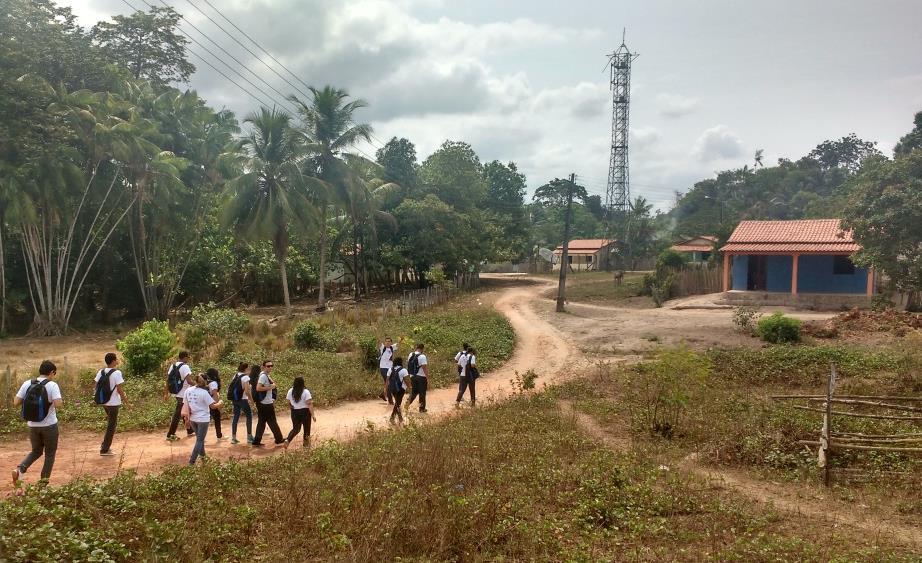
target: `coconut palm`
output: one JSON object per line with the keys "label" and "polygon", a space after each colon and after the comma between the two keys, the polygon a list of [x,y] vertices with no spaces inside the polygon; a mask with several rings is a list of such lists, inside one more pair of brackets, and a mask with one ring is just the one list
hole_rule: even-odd
{"label": "coconut palm", "polygon": [[311,198],[312,193],[327,190],[325,183],[304,173],[306,154],[303,137],[291,128],[291,115],[275,109],[261,108],[259,112],[248,115],[243,122],[252,128],[241,142],[238,164],[240,173],[228,183],[230,198],[226,211],[226,221],[232,224],[243,236],[252,240],[270,240],[279,267],[286,310],[290,316],[291,306],[285,261],[287,257],[291,229],[307,233],[317,225],[317,210]]}

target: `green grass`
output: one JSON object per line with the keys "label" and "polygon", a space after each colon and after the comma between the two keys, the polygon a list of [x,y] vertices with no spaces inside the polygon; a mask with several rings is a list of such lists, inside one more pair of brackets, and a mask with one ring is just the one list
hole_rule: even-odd
{"label": "green grass", "polygon": [[328,443],[309,453],[295,452],[247,463],[210,463],[194,468],[171,468],[160,475],[137,479],[128,472],[108,482],[80,481],[57,488],[31,488],[26,495],[0,503],[0,560],[178,560],[183,561],[261,559],[265,560],[432,561],[509,561],[734,560],[741,561],[912,560],[910,552],[864,544],[860,538],[793,516],[784,516],[670,471],[663,471],[647,459],[605,450],[586,438],[569,418],[561,416],[552,397],[546,394],[482,409],[439,424],[368,434],[347,445]]}
{"label": "green grass", "polygon": [[[582,273],[569,273],[567,277],[567,300],[571,302],[581,302],[597,304],[615,304],[641,295],[641,285],[643,274],[637,273],[626,273],[621,284],[617,286],[613,280],[613,272],[584,272]],[[551,297],[556,296],[556,289],[545,295]]]}

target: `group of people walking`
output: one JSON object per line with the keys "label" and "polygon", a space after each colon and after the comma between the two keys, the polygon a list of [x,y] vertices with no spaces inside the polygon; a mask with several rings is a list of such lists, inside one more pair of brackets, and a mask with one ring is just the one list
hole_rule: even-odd
{"label": "group of people walking", "polygon": [[[195,375],[190,365],[190,354],[183,350],[167,369],[165,394],[176,402],[165,439],[172,441],[180,440],[176,434],[182,422],[188,437],[196,437],[189,461],[190,466],[206,455],[204,442],[212,424],[218,440],[224,440],[221,414],[225,406],[225,398],[232,406],[230,444],[238,445],[238,427],[241,417],[245,418],[246,442],[253,447],[262,447],[266,428],[271,432],[275,444],[287,447],[302,433],[304,446],[309,446],[312,421],[316,421],[311,392],[306,388],[304,377],[296,377],[285,397],[291,408],[292,429],[286,437],[282,433],[277,420],[275,406],[278,396],[278,386],[272,376],[274,361],[266,360],[259,365],[240,362],[223,398],[220,372],[213,367]],[[49,480],[55,460],[59,437],[57,411],[63,404],[61,389],[55,380],[58,370],[52,361],[46,360],[40,364],[38,377],[24,382],[15,396],[14,405],[20,407],[29,428],[31,450],[12,472],[13,486],[18,486],[23,476],[36,460],[44,456],[40,479]],[[392,338],[386,338],[379,346],[379,368],[383,386],[380,398],[393,406],[389,420],[403,422],[403,399],[409,393],[406,410],[418,399],[420,413],[427,413],[426,402],[430,372],[424,344],[419,342],[404,363]],[[100,456],[115,456],[112,447],[120,410],[128,401],[117,355],[110,352],[104,356],[105,367],[96,371],[93,401],[102,407],[106,417],[106,429],[100,447]],[[455,356],[459,383],[456,405],[460,405],[468,391],[472,407],[476,402],[476,381],[479,377],[475,349],[466,343]],[[252,404],[256,406],[257,421],[254,433]]]}

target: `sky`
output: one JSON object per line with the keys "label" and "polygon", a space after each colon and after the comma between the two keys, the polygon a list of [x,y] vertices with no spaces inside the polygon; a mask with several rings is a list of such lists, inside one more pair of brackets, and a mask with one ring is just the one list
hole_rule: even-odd
{"label": "sky", "polygon": [[[533,190],[550,180],[576,173],[590,193],[605,194],[610,149],[611,103],[606,55],[620,46],[625,27],[628,48],[639,54],[632,69],[630,131],[631,195],[643,195],[660,209],[668,209],[675,196],[720,170],[753,164],[754,151],[764,149],[764,163],[803,156],[822,141],[855,133],[889,154],[897,140],[911,129],[913,114],[922,109],[922,38],[917,29],[922,8],[917,0],[776,0],[770,3],[733,0],[570,0],[209,0],[147,0],[151,4],[172,6],[187,19],[180,26],[266,92],[261,94],[193,43],[190,48],[269,104],[298,89],[333,84],[370,103],[356,118],[374,125],[374,143],[359,148],[368,156],[394,135],[412,140],[422,161],[446,140],[469,142],[483,161],[515,162]],[[189,84],[215,108],[227,107],[243,117],[259,103],[192,55],[198,69]],[[123,0],[58,0],[72,7],[84,26],[131,10]],[[296,75],[297,81],[229,25],[214,7]],[[196,26],[272,86],[261,83],[191,27]],[[292,84],[288,84],[203,15],[204,11]],[[140,9],[145,0],[126,0]]]}

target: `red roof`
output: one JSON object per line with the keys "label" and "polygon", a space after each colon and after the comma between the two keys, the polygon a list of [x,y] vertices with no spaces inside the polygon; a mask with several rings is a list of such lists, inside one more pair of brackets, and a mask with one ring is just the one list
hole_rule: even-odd
{"label": "red roof", "polygon": [[861,245],[855,242],[850,231],[843,231],[839,219],[819,219],[813,220],[769,221],[741,221],[725,245],[720,250],[725,252],[816,253],[852,253],[861,249]]}
{"label": "red roof", "polygon": [[[717,236],[706,235],[690,237],[681,240],[669,248],[672,250],[679,252],[693,252],[697,251],[702,252],[707,252],[712,251],[714,246],[718,240]],[[693,242],[702,240],[707,241],[707,243],[699,242]]]}
{"label": "red roof", "polygon": [[[568,252],[575,253],[593,253],[610,244],[615,241],[613,241],[606,239],[574,239],[569,242],[568,247]],[[562,252],[562,245],[554,250]],[[578,251],[585,251],[583,252],[576,252]]]}

